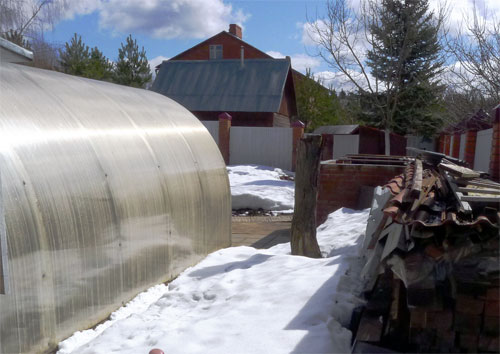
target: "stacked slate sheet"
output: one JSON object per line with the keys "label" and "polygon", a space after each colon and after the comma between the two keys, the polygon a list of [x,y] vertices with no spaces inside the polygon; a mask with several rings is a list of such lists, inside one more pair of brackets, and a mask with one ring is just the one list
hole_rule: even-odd
{"label": "stacked slate sheet", "polygon": [[499,308],[500,264],[499,252],[500,184],[488,179],[488,174],[468,169],[463,162],[439,154],[420,151],[420,155],[407,166],[403,174],[394,178],[385,186],[376,190],[367,228],[365,245],[368,250],[367,261],[362,273],[366,280],[367,305],[353,316],[354,323],[358,323],[353,352],[375,351],[381,348],[407,352],[499,352],[499,332],[500,312]]}

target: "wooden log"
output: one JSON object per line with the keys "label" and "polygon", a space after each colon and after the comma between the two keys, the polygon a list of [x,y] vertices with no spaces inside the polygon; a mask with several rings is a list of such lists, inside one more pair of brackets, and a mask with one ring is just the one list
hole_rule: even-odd
{"label": "wooden log", "polygon": [[321,150],[321,135],[317,135],[307,134],[299,141],[297,155],[297,163],[295,179],[295,201],[294,214],[291,227],[291,251],[292,255],[298,255],[316,258],[322,258],[316,236],[316,215],[317,183],[318,179]]}

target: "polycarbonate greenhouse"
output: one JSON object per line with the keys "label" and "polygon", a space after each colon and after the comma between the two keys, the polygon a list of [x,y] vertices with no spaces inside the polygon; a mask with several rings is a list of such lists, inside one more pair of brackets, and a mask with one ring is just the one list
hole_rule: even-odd
{"label": "polycarbonate greenhouse", "polygon": [[156,93],[19,65],[2,63],[0,67],[0,239],[1,243],[0,296],[0,347],[2,353],[31,353],[54,349],[58,342],[78,330],[93,326],[140,292],[155,284],[169,280],[213,250],[230,245],[231,211],[229,184],[224,162],[215,143],[206,129],[190,112],[172,100]]}

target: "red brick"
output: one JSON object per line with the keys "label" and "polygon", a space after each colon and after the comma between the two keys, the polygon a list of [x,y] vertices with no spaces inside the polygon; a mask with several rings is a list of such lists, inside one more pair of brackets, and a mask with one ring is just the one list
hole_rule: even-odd
{"label": "red brick", "polygon": [[500,321],[499,317],[495,316],[484,316],[483,321],[483,332],[489,334],[498,335],[500,332],[499,333],[500,327]]}
{"label": "red brick", "polygon": [[461,313],[473,315],[482,315],[484,308],[484,301],[475,298],[471,296],[459,294],[456,301],[456,311]]}
{"label": "red brick", "polygon": [[490,300],[486,301],[485,304],[485,308],[484,313],[485,311],[485,316],[493,316],[500,317],[500,310],[498,298],[496,301]]}
{"label": "red brick", "polygon": [[467,350],[467,352],[476,353],[478,348],[478,343],[479,339],[477,335],[473,334],[466,334],[460,333],[459,338],[460,348],[463,349]]}
{"label": "red brick", "polygon": [[482,319],[481,316],[476,315],[472,315],[455,312],[454,327],[455,331],[462,333],[480,333]]}
{"label": "red brick", "polygon": [[481,352],[499,352],[500,345],[498,332],[496,336],[488,336],[482,335],[479,337],[478,346],[478,350]]}

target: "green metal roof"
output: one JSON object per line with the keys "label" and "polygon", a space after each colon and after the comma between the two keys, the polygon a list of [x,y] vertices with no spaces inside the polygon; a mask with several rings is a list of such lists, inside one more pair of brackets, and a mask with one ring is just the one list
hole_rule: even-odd
{"label": "green metal roof", "polygon": [[286,59],[245,59],[242,66],[241,60],[221,60],[187,61],[167,61],[163,62],[151,90],[162,94],[176,101],[191,111],[222,111],[245,112],[278,112],[280,107],[287,76],[290,70],[290,62]]}

